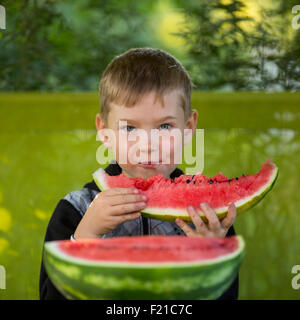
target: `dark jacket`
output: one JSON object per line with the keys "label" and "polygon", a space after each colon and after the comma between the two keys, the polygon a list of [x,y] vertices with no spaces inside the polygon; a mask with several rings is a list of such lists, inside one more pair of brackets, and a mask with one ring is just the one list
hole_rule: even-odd
{"label": "dark jacket", "polygon": [[[79,223],[91,202],[100,191],[94,181],[88,183],[80,190],[72,191],[59,201],[53,213],[48,225],[44,241],[63,240],[69,239],[74,233]],[[175,222],[171,222],[163,221],[141,217],[137,219],[133,220],[121,224],[111,232],[102,236],[103,238],[108,237],[143,235],[148,234],[155,235],[185,235],[183,231],[179,228]],[[42,261],[41,266],[39,287],[40,297],[41,300],[48,299],[62,300],[66,299],[54,286],[50,280],[46,272]],[[238,275],[231,286],[219,299],[238,299]],[[118,163],[112,162],[104,170],[111,175],[117,175],[121,174],[122,170]],[[184,173],[180,169],[176,168],[169,176],[173,179]],[[233,226],[228,231],[227,236],[236,235]],[[189,225],[194,228],[193,224]]]}

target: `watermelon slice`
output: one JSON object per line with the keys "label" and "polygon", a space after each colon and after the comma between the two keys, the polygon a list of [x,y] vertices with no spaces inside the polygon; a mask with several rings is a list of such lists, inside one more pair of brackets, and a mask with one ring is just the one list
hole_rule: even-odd
{"label": "watermelon slice", "polygon": [[[278,169],[271,159],[267,159],[258,173],[243,175],[239,177],[229,179],[220,172],[213,177],[207,177],[201,174],[191,175],[182,175],[174,179],[164,177],[160,174],[145,180],[140,177],[134,178],[129,178],[121,174],[117,176],[110,176],[101,168],[93,173],[93,177],[100,190],[119,187],[134,187],[139,189],[148,197],[147,206],[141,212],[143,216],[155,219],[169,221],[175,221],[176,217],[188,222],[192,222],[187,210],[187,206],[191,205],[199,209],[200,202],[207,202],[215,211],[220,220],[226,216],[229,202],[234,202],[237,209],[238,214],[252,207],[260,201],[272,188],[278,176]],[[200,217],[206,222],[208,221],[205,216],[201,211]]]}
{"label": "watermelon slice", "polygon": [[181,236],[137,236],[133,237],[125,237],[94,239],[84,239],[75,241],[67,240],[46,242],[44,249],[44,262],[46,270],[51,280],[60,292],[70,299],[216,299],[227,289],[234,280],[237,274],[245,252],[245,245],[242,236],[235,236],[223,238],[189,237]]}

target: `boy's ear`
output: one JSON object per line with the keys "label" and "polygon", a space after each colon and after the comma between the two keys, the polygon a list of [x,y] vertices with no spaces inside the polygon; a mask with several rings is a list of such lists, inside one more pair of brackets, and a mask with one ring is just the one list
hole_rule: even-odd
{"label": "boy's ear", "polygon": [[198,113],[196,109],[192,109],[191,111],[191,115],[189,117],[186,122],[186,129],[188,129],[189,130],[184,130],[184,145],[187,145],[191,140],[196,130],[198,117]]}
{"label": "boy's ear", "polygon": [[104,120],[99,113],[96,115],[95,123],[96,121],[97,135],[96,140],[99,141],[99,140],[108,148],[112,148],[112,136],[114,133],[112,129],[106,128],[106,125]]}

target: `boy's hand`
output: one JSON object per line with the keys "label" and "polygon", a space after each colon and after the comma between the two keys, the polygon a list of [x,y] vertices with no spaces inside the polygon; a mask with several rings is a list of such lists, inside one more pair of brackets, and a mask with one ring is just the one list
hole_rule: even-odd
{"label": "boy's hand", "polygon": [[141,194],[137,189],[131,188],[112,188],[98,193],[91,203],[79,224],[74,234],[74,239],[85,238],[96,238],[102,235],[110,232],[118,226],[118,225],[127,221],[137,219],[140,215],[139,210],[143,209],[146,205],[146,196]]}
{"label": "boy's hand", "polygon": [[221,221],[217,218],[216,212],[206,203],[204,202],[200,204],[201,211],[205,214],[208,221],[208,225],[203,221],[199,214],[200,214],[196,209],[191,206],[187,208],[188,213],[190,216],[197,230],[192,229],[189,225],[182,220],[178,218],[176,220],[177,225],[184,231],[187,236],[193,237],[197,236],[210,237],[225,237],[229,228],[231,227],[235,219],[236,215],[236,208],[233,202],[228,207],[228,213],[226,217]]}

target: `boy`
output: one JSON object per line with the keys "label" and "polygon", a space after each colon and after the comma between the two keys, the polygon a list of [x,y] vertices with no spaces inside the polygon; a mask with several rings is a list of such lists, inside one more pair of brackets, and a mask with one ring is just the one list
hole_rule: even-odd
{"label": "boy", "polygon": [[[173,179],[184,173],[176,167],[174,156],[178,146],[173,141],[167,153],[170,161],[166,162],[162,153],[162,142],[155,149],[149,139],[147,143],[140,143],[139,153],[140,161],[133,163],[128,155],[128,151],[133,145],[132,141],[125,144],[118,144],[122,134],[137,134],[142,131],[149,133],[153,128],[163,132],[176,129],[183,133],[184,129],[190,129],[195,133],[198,116],[197,111],[191,109],[191,93],[193,84],[184,68],[173,56],[159,49],[145,48],[134,48],[114,58],[103,73],[100,83],[100,97],[101,113],[96,115],[96,126],[101,139],[105,146],[114,150],[115,160],[104,169],[109,175],[118,175],[122,173],[129,177],[136,177],[140,176],[146,179],[157,174]],[[174,222],[161,221],[142,217],[139,211],[146,206],[147,200],[138,190],[127,188],[115,188],[101,192],[93,181],[86,184],[83,189],[71,192],[60,200],[50,220],[45,237],[45,241],[88,238],[124,236],[152,234],[198,236],[211,236],[222,237],[236,234],[232,225],[236,215],[236,211],[234,205],[230,203],[227,217],[220,222],[212,208],[204,203],[198,208],[188,207],[187,211],[194,223],[188,224],[179,219]],[[51,283],[42,263],[40,278],[40,299],[65,299]],[[219,299],[237,299],[238,293],[238,276],[231,286]],[[160,155],[156,163],[149,163],[152,159],[151,154],[156,152]],[[209,224],[205,224],[199,216],[200,210],[205,214]],[[102,134],[108,128],[114,135],[115,139],[110,139],[108,135]],[[127,161],[119,161],[125,154]],[[120,126],[121,121],[126,125]]]}

